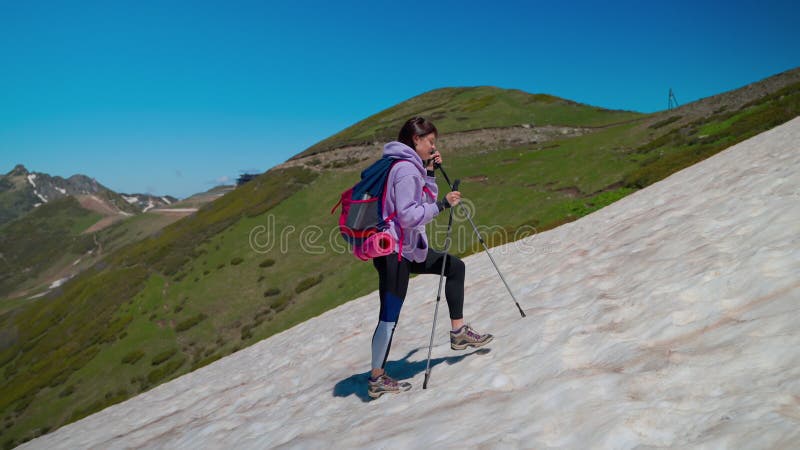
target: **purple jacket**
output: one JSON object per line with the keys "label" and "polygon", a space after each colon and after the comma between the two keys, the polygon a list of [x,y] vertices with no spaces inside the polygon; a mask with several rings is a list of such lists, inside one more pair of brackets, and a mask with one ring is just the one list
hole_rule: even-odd
{"label": "purple jacket", "polygon": [[395,141],[385,144],[383,155],[410,162],[399,162],[393,166],[388,176],[383,214],[385,218],[396,212],[396,217],[390,221],[388,231],[396,238],[398,243],[402,242],[403,247],[402,256],[410,261],[423,262],[427,256],[428,244],[425,227],[439,212],[436,202],[438,188],[434,177],[428,176],[421,159],[413,149],[402,143]]}

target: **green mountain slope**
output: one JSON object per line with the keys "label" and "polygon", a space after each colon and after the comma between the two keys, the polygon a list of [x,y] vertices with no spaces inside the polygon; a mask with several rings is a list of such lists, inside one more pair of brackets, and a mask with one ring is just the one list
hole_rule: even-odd
{"label": "green mountain slope", "polygon": [[321,153],[344,146],[373,142],[385,142],[396,139],[400,125],[411,116],[420,115],[434,121],[439,129],[448,133],[488,128],[510,127],[520,125],[559,125],[597,127],[626,121],[640,117],[639,113],[624,111],[612,111],[573,102],[544,94],[531,94],[516,90],[508,90],[493,87],[443,88],[420,95],[372,116],[316,144],[292,159]]}
{"label": "green mountain slope", "polygon": [[81,232],[100,219],[101,215],[82,208],[74,197],[65,197],[40,206],[30,213],[15,221],[0,226],[0,265],[3,269],[0,273],[0,296],[17,288],[49,267],[57,260],[67,259],[71,262],[79,258],[95,246],[91,235],[82,235]]}
{"label": "green mountain slope", "polygon": [[0,225],[7,223],[21,216],[30,210],[34,204],[41,201],[34,194],[32,189],[25,189],[25,182],[23,176],[11,176],[13,171],[5,176],[0,176]]}
{"label": "green mountain slope", "polygon": [[[31,297],[41,295],[48,291],[52,283],[74,276],[123,246],[150,236],[164,227],[190,214],[192,210],[165,211],[155,208],[143,213],[135,206],[130,204],[120,195],[106,189],[87,177],[74,176],[67,180],[42,174],[35,174],[37,187],[49,196],[50,201],[44,204],[33,194],[26,176],[31,175],[20,164],[11,173],[0,177],[0,185],[13,186],[0,193],[0,215],[6,212],[9,221],[0,225],[0,312]],[[165,208],[197,208],[221,196],[212,190]],[[29,194],[39,200],[39,206],[31,207],[27,199],[18,212],[4,203]],[[64,194],[53,188],[53,181],[68,187],[74,194]],[[139,204],[152,202],[153,196],[138,195]],[[96,189],[92,194],[81,194],[81,185]],[[122,211],[116,206],[123,203],[126,209]],[[163,198],[158,198],[159,205],[165,204]],[[15,302],[3,301],[5,299],[17,298]]]}
{"label": "green mountain slope", "polygon": [[[375,269],[346,253],[335,230],[336,218],[328,213],[341,191],[354,183],[361,168],[355,166],[320,172],[300,167],[276,168],[145,239],[120,248],[89,271],[62,286],[59,292],[6,310],[0,317],[0,368],[5,376],[0,388],[0,419],[4,424],[0,440],[8,448],[199,367],[376,288]],[[698,104],[650,116],[601,110],[576,110],[576,117],[563,116],[563,123],[603,126],[588,134],[540,143],[510,144],[488,152],[486,143],[476,143],[451,156],[443,149],[449,174],[464,179],[461,188],[490,244],[497,244],[549,228],[590,213],[687,164],[691,164],[736,141],[800,114],[800,71],[794,71],[791,77],[756,98],[730,97],[725,109],[715,108],[716,113],[696,113]],[[454,251],[461,256],[479,250],[468,225],[460,220],[454,230]],[[463,110],[473,98],[465,90],[440,107]],[[433,247],[442,246],[444,215],[429,226]],[[457,120],[445,114],[436,123],[444,135]],[[519,125],[517,119],[496,119],[492,127]],[[546,251],[559,243],[542,243],[534,251]],[[536,298],[521,298],[522,307],[529,307]],[[412,116],[405,103],[396,107]],[[550,119],[540,116],[535,123],[547,123]],[[374,116],[364,122],[380,123]]]}

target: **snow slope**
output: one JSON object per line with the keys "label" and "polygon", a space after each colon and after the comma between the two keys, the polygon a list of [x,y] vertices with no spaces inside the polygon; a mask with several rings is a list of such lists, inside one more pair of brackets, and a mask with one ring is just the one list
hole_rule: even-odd
{"label": "snow slope", "polygon": [[800,117],[788,123],[731,148],[578,221],[492,251],[529,317],[522,319],[484,253],[467,258],[466,315],[477,328],[497,335],[488,353],[451,351],[448,344],[446,304],[442,302],[429,390],[421,390],[437,282],[435,275],[413,278],[394,340],[389,372],[414,384],[411,392],[368,402],[365,386],[371,335],[378,317],[377,297],[374,293],[351,302],[192,373],[31,442],[25,448],[355,448],[481,447],[488,448],[631,448],[651,446],[721,448],[800,448],[800,187]]}

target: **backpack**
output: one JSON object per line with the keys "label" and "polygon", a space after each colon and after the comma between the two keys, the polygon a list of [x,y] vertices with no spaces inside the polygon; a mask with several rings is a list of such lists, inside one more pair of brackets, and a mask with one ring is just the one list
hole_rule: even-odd
{"label": "backpack", "polygon": [[342,193],[339,201],[331,210],[332,215],[341,204],[342,208],[339,219],[339,227],[341,234],[347,243],[351,245],[355,256],[362,260],[366,260],[380,256],[384,256],[393,252],[396,241],[390,234],[386,232],[389,222],[396,216],[396,212],[383,219],[383,209],[387,188],[388,176],[393,166],[402,160],[384,156],[361,172],[361,180],[352,187]]}
{"label": "backpack", "polygon": [[[363,261],[391,254],[397,242],[393,236],[386,231],[389,227],[389,223],[398,215],[396,211],[383,219],[383,207],[386,202],[386,189],[392,167],[399,162],[410,161],[383,156],[361,172],[361,180],[348,190],[344,191],[336,204],[331,211],[332,215],[341,204],[342,210],[339,216],[339,229],[345,241],[352,246],[353,254]],[[396,224],[401,242],[403,239],[403,231],[400,224]],[[401,261],[403,254],[403,247],[401,244],[396,259]],[[421,189],[432,197],[435,197],[426,186]]]}

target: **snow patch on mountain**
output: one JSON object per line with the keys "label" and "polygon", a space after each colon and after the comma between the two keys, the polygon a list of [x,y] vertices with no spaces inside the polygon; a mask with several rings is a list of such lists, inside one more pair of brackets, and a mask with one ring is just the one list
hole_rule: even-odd
{"label": "snow patch on mountain", "polygon": [[28,182],[30,183],[33,188],[35,188],[37,187],[35,181],[34,181],[36,178],[36,174],[28,174],[27,177]]}
{"label": "snow patch on mountain", "polygon": [[71,277],[72,276],[69,276],[53,281],[48,288],[49,289],[54,289],[61,286],[68,281]]}

